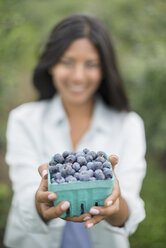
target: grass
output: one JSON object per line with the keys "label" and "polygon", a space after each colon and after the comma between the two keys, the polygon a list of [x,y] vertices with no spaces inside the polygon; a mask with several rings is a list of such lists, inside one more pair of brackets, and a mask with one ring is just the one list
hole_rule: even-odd
{"label": "grass", "polygon": [[141,195],[145,202],[146,214],[146,218],[139,226],[137,231],[134,235],[130,237],[131,248],[166,248],[166,237],[165,233],[166,229],[166,219],[165,215],[166,209],[166,196],[165,192],[166,186],[166,176],[165,171],[162,170],[160,165],[155,159],[149,158],[151,159],[147,159],[147,174],[145,178]]}

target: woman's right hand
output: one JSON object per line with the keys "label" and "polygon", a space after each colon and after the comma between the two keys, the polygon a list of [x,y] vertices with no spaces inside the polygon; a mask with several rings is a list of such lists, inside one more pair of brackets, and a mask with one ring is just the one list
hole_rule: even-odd
{"label": "woman's right hand", "polygon": [[[56,193],[48,191],[48,182],[47,178],[48,172],[48,163],[41,165],[38,169],[39,173],[42,178],[40,185],[36,193],[35,198],[36,208],[38,212],[42,219],[46,222],[52,219],[59,217],[70,207],[70,203],[67,201],[63,201],[58,204],[55,206],[53,205],[53,201],[56,200],[57,196]],[[76,222],[83,222],[89,220],[91,217],[92,216],[88,213],[86,213],[76,217],[72,217],[69,219],[69,217],[64,218],[66,219]]]}

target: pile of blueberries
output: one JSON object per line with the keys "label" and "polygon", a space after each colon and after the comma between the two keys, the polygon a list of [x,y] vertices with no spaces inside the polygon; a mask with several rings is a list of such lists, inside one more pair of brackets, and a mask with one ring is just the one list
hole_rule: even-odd
{"label": "pile of blueberries", "polygon": [[49,163],[49,170],[52,184],[58,184],[74,182],[83,181],[84,181],[107,180],[112,178],[113,176],[112,168],[111,163],[107,160],[107,156],[104,152],[100,151],[96,152],[92,151],[90,151],[86,148],[82,150],[84,151],[78,152],[74,152],[64,151],[62,155],[58,153],[54,155],[52,159]]}

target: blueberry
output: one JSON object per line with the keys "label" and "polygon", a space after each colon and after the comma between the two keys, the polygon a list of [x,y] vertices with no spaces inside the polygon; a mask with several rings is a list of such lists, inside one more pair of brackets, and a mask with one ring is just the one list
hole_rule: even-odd
{"label": "blueberry", "polygon": [[83,152],[86,154],[90,151],[86,148],[82,150],[84,151]]}
{"label": "blueberry", "polygon": [[63,164],[59,164],[58,169],[59,167],[59,172],[60,172],[64,169],[64,165]]}
{"label": "blueberry", "polygon": [[97,156],[95,152],[94,151],[90,151],[90,153],[89,151],[87,155],[90,155],[94,158],[92,159],[96,159]]}
{"label": "blueberry", "polygon": [[87,164],[87,168],[90,169],[94,170],[95,168],[95,163],[93,162],[88,162]]}
{"label": "blueberry", "polygon": [[77,162],[75,162],[72,167],[74,167],[72,168],[76,171],[79,171],[80,168],[80,164]]}
{"label": "blueberry", "polygon": [[64,167],[61,171],[62,178],[63,176],[65,178],[67,175],[66,169]]}
{"label": "blueberry", "polygon": [[51,181],[52,184],[57,184],[55,178],[52,178]]}
{"label": "blueberry", "polygon": [[78,181],[79,179],[79,172],[75,172],[74,176]]}
{"label": "blueberry", "polygon": [[103,167],[102,163],[98,161],[96,161],[94,162],[95,170],[100,169],[104,168]]}
{"label": "blueberry", "polygon": [[80,173],[79,177],[80,181],[89,181],[90,177],[90,173],[89,175],[88,171],[84,171],[80,172]]}
{"label": "blueberry", "polygon": [[105,179],[105,175],[103,173],[101,169],[96,169],[98,170],[95,170],[94,174],[97,180],[104,180]]}
{"label": "blueberry", "polygon": [[105,176],[106,179],[111,178],[113,177],[113,173],[111,169],[105,168],[104,168],[103,172]]}
{"label": "blueberry", "polygon": [[100,157],[100,156],[96,158],[96,161],[98,161],[102,163],[104,163],[106,161],[104,157]]}
{"label": "blueberry", "polygon": [[77,152],[76,154],[76,158],[77,157],[83,156],[84,158],[85,154],[84,152]]}
{"label": "blueberry", "polygon": [[76,156],[71,154],[72,155],[67,156],[65,160],[67,164],[69,161],[70,163],[74,163],[76,160]]}
{"label": "blueberry", "polygon": [[51,166],[51,164],[48,168],[50,173],[51,174],[55,172],[56,172],[56,167],[55,166]]}
{"label": "blueberry", "polygon": [[78,180],[74,177],[70,175],[66,177],[65,181],[69,183],[70,182],[74,182]]}
{"label": "blueberry", "polygon": [[82,165],[86,165],[87,163],[86,159],[84,158],[86,157],[80,156],[78,158],[77,156],[77,161],[82,167]]}
{"label": "blueberry", "polygon": [[[68,164],[65,166],[66,174],[69,175],[73,175],[75,172],[70,164]],[[74,171],[74,172],[73,173],[73,171]]]}
{"label": "blueberry", "polygon": [[65,159],[68,155],[70,155],[70,152],[68,151],[64,151],[62,155]]}
{"label": "blueberry", "polygon": [[58,163],[57,162],[53,160],[54,161],[50,161],[49,164],[49,166],[54,166]]}
{"label": "blueberry", "polygon": [[90,176],[89,181],[96,181],[96,178],[95,177],[91,177]]}
{"label": "blueberry", "polygon": [[79,172],[83,171],[87,171],[88,169],[86,168],[88,167],[83,165],[80,169]]}
{"label": "blueberry", "polygon": [[95,172],[91,169],[89,170],[88,171],[88,172],[91,178],[92,176],[93,178],[94,173]]}
{"label": "blueberry", "polygon": [[56,179],[56,181],[58,184],[65,183],[65,179],[62,177],[58,179]]}
{"label": "blueberry", "polygon": [[92,155],[86,155],[86,160],[87,162],[91,162],[93,159]]}
{"label": "blueberry", "polygon": [[110,162],[109,161],[105,161],[103,164],[103,168],[111,168],[112,167]]}
{"label": "blueberry", "polygon": [[97,156],[100,156],[105,158],[106,160],[107,156],[106,153],[102,151],[98,151],[97,154]]}
{"label": "blueberry", "polygon": [[53,174],[55,179],[60,179],[61,178],[61,174],[62,173],[58,172],[54,174]]}
{"label": "blueberry", "polygon": [[54,157],[54,161],[59,163],[63,163],[64,161],[64,160],[63,156],[59,154],[55,154]]}

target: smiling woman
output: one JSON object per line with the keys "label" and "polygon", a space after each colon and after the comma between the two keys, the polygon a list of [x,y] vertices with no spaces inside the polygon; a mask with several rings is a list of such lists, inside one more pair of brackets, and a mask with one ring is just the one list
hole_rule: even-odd
{"label": "smiling woman", "polygon": [[[107,247],[118,248],[129,248],[128,235],[134,233],[139,223],[145,218],[144,204],[139,195],[146,169],[145,157],[145,141],[144,126],[140,117],[135,112],[129,112],[128,100],[126,96],[118,69],[111,41],[107,32],[100,21],[95,18],[85,15],[74,15],[66,18],[56,25],[52,31],[45,48],[34,70],[33,82],[39,93],[39,101],[25,104],[10,112],[7,131],[7,151],[6,160],[10,167],[10,175],[14,191],[14,195],[10,212],[4,241],[7,247],[18,248],[52,248],[96,248]],[[88,149],[94,152],[103,151],[108,155],[114,154],[109,159],[113,167],[115,182],[112,192],[104,201],[104,206],[93,205],[87,214],[81,211],[81,216],[60,218],[70,207],[70,202],[65,199],[53,207],[53,201],[58,198],[55,192],[48,191],[47,173],[49,160],[55,153],[66,154],[71,154],[78,163],[82,155],[76,156],[76,152],[83,151],[85,157],[81,169],[89,162],[86,153]],[[63,174],[59,174],[59,182],[68,183]],[[119,165],[115,167],[118,162],[117,154],[120,158]],[[55,161],[61,163],[65,158]],[[74,169],[72,161],[69,165]],[[97,166],[93,173],[97,173]],[[56,168],[60,168],[61,164]]]}
{"label": "smiling woman", "polygon": [[65,52],[57,64],[51,68],[51,73],[55,87],[60,93],[62,98],[63,103],[67,106],[69,104],[92,104],[94,94],[98,88],[102,78],[102,74],[100,58],[96,48],[94,46],[87,38],[82,38],[74,41],[72,43]]}

